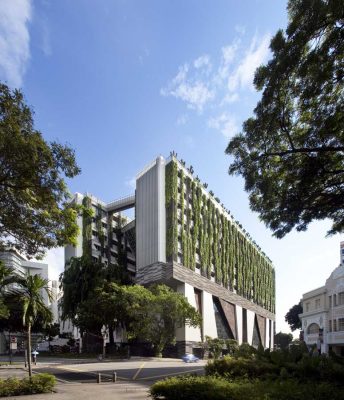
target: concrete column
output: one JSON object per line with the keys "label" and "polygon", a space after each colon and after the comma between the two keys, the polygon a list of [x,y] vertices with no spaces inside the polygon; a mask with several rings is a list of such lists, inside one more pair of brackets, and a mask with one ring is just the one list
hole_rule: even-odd
{"label": "concrete column", "polygon": [[204,290],[202,293],[202,306],[203,324],[203,328],[204,336],[209,336],[213,338],[217,338],[218,337],[217,332],[215,316],[213,301],[212,295],[208,293]]}
{"label": "concrete column", "polygon": [[247,310],[247,338],[248,344],[252,345],[253,339],[254,322],[255,318],[255,314],[253,311]]}
{"label": "concrete column", "polygon": [[237,328],[238,338],[237,338],[239,346],[241,344],[242,344],[243,333],[242,326],[243,325],[242,320],[242,308],[241,306],[235,305],[236,309],[237,324]]}

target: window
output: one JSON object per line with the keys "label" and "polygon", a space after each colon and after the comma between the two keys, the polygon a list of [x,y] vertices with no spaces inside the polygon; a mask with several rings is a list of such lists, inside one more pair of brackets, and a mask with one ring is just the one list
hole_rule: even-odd
{"label": "window", "polygon": [[332,322],[333,321],[329,320],[329,324],[328,329],[329,332],[332,332]]}
{"label": "window", "polygon": [[333,332],[336,332],[337,330],[337,322],[334,318],[333,323]]}
{"label": "window", "polygon": [[335,293],[333,296],[333,306],[337,306],[337,297]]}
{"label": "window", "polygon": [[306,311],[307,313],[309,311],[309,307],[310,303],[308,301],[305,305]]}
{"label": "window", "polygon": [[320,299],[316,299],[315,302],[315,307],[316,309],[320,308]]}
{"label": "window", "polygon": [[338,295],[338,305],[343,305],[344,303],[344,292],[340,292]]}
{"label": "window", "polygon": [[329,296],[329,308],[333,307],[332,306],[332,296]]}
{"label": "window", "polygon": [[308,334],[315,334],[319,332],[319,326],[315,323],[311,323],[313,324],[309,325],[308,330]]}
{"label": "window", "polygon": [[344,318],[339,318],[338,321],[338,331],[344,331]]}

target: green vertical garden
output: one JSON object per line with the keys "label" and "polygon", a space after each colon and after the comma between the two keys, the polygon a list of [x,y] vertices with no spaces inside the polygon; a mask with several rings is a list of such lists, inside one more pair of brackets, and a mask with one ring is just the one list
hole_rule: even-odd
{"label": "green vertical garden", "polygon": [[[181,261],[184,266],[193,270],[200,268],[201,274],[209,278],[213,277],[217,283],[232,290],[236,289],[237,293],[270,311],[275,313],[275,275],[273,266],[266,256],[262,254],[246,235],[241,232],[234,223],[221,213],[213,200],[202,191],[200,183],[192,179],[184,173],[183,169],[178,169],[177,161],[173,160],[166,165],[165,199],[166,203],[166,256],[168,262],[177,261],[179,252]],[[178,251],[178,241],[180,245]]]}

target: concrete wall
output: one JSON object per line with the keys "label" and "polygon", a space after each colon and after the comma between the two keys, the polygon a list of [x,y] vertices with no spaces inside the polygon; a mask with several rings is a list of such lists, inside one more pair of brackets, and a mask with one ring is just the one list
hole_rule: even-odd
{"label": "concrete wall", "polygon": [[213,298],[211,294],[203,290],[202,295],[202,306],[203,324],[203,328],[204,336],[209,336],[213,338],[217,338],[217,332],[215,316],[213,301]]}
{"label": "concrete wall", "polygon": [[136,257],[137,269],[158,262],[166,262],[166,222],[165,199],[165,162],[162,157],[158,157],[155,163],[146,171],[137,178],[136,183]]}
{"label": "concrete wall", "polygon": [[247,310],[247,338],[248,344],[252,345],[253,339],[254,322],[255,318],[255,313],[249,310]]}
{"label": "concrete wall", "polygon": [[243,329],[242,312],[242,307],[236,305],[236,311],[237,323],[238,341],[239,345],[242,344],[243,334]]}

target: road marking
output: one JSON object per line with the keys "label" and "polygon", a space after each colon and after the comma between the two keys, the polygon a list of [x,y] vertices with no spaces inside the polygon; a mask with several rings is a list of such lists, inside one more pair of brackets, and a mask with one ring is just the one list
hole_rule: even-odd
{"label": "road marking", "polygon": [[132,380],[135,380],[143,368],[146,363],[144,361],[140,366],[138,370],[136,372],[132,378]]}
{"label": "road marking", "polygon": [[199,368],[197,369],[189,370],[181,372],[177,372],[166,374],[159,375],[155,376],[151,376],[142,378],[137,379],[139,380],[148,380],[166,377],[170,376],[174,376],[178,375],[185,374],[198,371],[202,371],[204,370]]}

